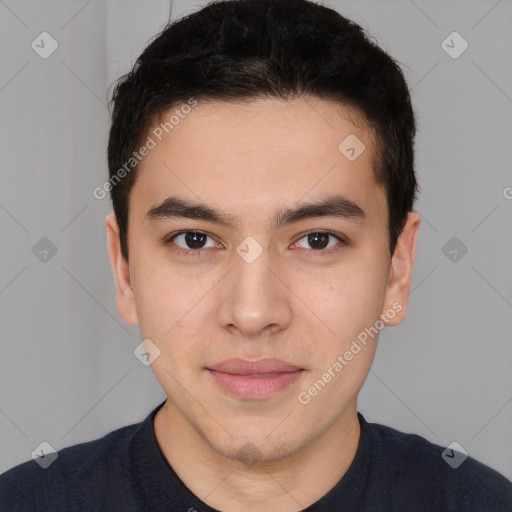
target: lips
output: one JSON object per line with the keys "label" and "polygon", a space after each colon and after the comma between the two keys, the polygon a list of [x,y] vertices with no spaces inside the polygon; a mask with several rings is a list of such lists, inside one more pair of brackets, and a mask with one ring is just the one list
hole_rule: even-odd
{"label": "lips", "polygon": [[304,369],[298,366],[276,359],[265,359],[254,361],[239,359],[231,359],[222,362],[210,368],[212,370],[231,374],[244,375],[261,375],[291,372]]}
{"label": "lips", "polygon": [[207,369],[215,382],[223,391],[239,397],[255,399],[268,397],[287,388],[301,377],[305,370],[297,365],[276,359],[264,359],[255,361],[240,359],[229,359]]}

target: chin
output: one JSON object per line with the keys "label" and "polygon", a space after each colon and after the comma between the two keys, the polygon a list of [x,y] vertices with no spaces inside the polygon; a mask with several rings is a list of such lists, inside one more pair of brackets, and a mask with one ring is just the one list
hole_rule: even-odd
{"label": "chin", "polygon": [[246,430],[237,437],[236,433],[232,431],[232,437],[227,434],[222,436],[222,439],[212,439],[211,437],[204,439],[218,454],[228,458],[246,463],[254,463],[268,461],[274,461],[286,458],[299,450],[306,443],[301,443],[296,439],[292,439],[288,436],[280,436],[282,439],[276,439],[262,432],[252,436],[248,435]]}

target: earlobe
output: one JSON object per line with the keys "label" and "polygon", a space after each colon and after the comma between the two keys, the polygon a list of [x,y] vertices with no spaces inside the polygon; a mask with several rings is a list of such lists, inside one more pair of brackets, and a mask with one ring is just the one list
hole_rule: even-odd
{"label": "earlobe", "polygon": [[[418,233],[421,219],[417,212],[412,211],[408,214],[407,219],[401,234],[398,240],[392,257],[389,278],[384,305],[383,317],[383,322],[389,326],[399,325],[404,319],[406,314],[411,285],[413,268],[415,259]],[[391,310],[395,311],[392,316],[385,313]]]}
{"label": "earlobe", "polygon": [[107,229],[108,245],[108,251],[116,285],[117,295],[116,303],[119,312],[124,321],[133,326],[138,326],[138,319],[135,304],[135,300],[131,276],[128,263],[122,253],[120,245],[119,229],[114,212],[108,214],[105,220]]}

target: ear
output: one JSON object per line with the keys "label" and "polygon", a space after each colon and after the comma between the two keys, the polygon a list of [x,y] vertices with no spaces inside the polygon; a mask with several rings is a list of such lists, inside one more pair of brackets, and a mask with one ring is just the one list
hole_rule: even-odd
{"label": "ear", "polygon": [[107,229],[108,243],[108,252],[114,275],[117,291],[117,297],[116,302],[119,313],[125,322],[133,326],[138,326],[138,319],[135,304],[134,295],[128,263],[122,254],[121,250],[118,224],[114,212],[108,214],[105,220]]}
{"label": "ear", "polygon": [[[418,233],[421,219],[417,212],[412,211],[408,214],[404,228],[398,239],[391,261],[390,268],[389,281],[386,292],[384,309],[381,316],[382,321],[385,325],[392,326],[400,324],[406,316],[412,278],[412,273],[415,259]],[[391,310],[395,314],[391,317]]]}

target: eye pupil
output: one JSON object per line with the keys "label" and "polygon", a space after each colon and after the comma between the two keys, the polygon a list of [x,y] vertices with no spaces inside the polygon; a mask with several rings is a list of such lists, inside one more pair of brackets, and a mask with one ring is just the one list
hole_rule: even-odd
{"label": "eye pupil", "polygon": [[185,233],[185,241],[188,247],[192,249],[198,249],[202,248],[206,240],[207,236],[202,233],[198,233],[197,231],[193,231]]}
{"label": "eye pupil", "polygon": [[[314,248],[320,249],[324,249],[328,244],[328,241],[329,235],[325,233],[312,233],[308,235],[308,243]],[[319,239],[323,239],[323,241],[319,243]],[[320,247],[315,247],[316,244],[320,245],[318,246]]]}

